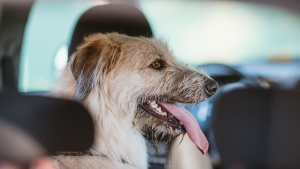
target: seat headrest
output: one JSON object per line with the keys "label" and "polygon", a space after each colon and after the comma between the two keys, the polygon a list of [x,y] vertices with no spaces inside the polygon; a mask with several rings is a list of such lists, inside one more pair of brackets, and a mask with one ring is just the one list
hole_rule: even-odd
{"label": "seat headrest", "polygon": [[95,6],[87,11],[82,15],[78,21],[74,30],[72,38],[69,49],[69,56],[76,51],[76,47],[81,43],[84,37],[93,33],[99,33],[99,32],[103,33],[116,32],[124,34],[131,36],[143,36],[150,37],[152,36],[152,32],[149,24],[143,13],[136,8],[132,6],[119,4],[109,4],[107,5]]}

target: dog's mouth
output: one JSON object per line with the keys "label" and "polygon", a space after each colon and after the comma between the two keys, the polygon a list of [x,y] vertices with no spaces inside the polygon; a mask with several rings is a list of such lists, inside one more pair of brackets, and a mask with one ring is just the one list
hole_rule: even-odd
{"label": "dog's mouth", "polygon": [[207,152],[209,145],[207,140],[205,136],[202,132],[197,121],[192,114],[178,104],[176,103],[168,103],[159,101],[155,99],[150,99],[138,105],[143,109],[143,110],[160,120],[165,124],[171,128],[176,131],[185,133],[186,132],[194,143],[203,154]]}
{"label": "dog's mouth", "polygon": [[141,106],[142,109],[150,114],[155,117],[159,119],[168,126],[177,131],[182,132],[186,132],[185,127],[184,127],[182,122],[180,121],[175,117],[166,109],[162,106],[161,102],[160,102],[156,100],[147,100],[147,102],[144,102]]}

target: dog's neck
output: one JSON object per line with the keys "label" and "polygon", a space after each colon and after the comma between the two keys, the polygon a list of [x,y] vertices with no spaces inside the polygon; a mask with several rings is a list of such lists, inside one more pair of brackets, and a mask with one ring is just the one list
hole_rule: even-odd
{"label": "dog's neck", "polygon": [[[130,164],[140,169],[147,169],[147,158],[146,141],[142,134],[133,127],[132,121],[133,112],[126,112],[127,114],[131,114],[131,117],[125,116],[123,111],[119,109],[117,104],[115,100],[109,101],[101,91],[92,91],[86,99],[82,102],[84,106],[88,109],[93,117],[94,122],[95,126],[95,139],[94,144],[90,151],[95,155],[104,155],[113,160],[121,162],[124,160]],[[62,77],[58,81],[56,85],[50,95],[57,97],[73,100],[76,87],[76,83],[71,74],[67,68]]]}
{"label": "dog's neck", "polygon": [[141,169],[147,168],[147,156],[146,143],[145,139],[140,132],[135,129],[132,124],[132,117],[125,116],[125,114],[133,114],[133,112],[122,112],[118,107],[115,102],[107,100],[103,94],[98,91],[91,93],[88,97],[83,103],[90,111],[94,119],[96,130],[95,140],[94,145],[91,150],[92,153],[97,154],[103,154],[110,158],[120,161],[123,159],[129,163]]}

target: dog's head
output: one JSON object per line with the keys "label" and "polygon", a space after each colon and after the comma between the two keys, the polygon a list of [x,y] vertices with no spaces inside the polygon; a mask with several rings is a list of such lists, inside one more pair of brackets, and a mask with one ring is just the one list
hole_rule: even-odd
{"label": "dog's head", "polygon": [[166,43],[156,39],[137,37],[131,37],[114,33],[110,34],[95,34],[85,38],[84,43],[78,47],[78,51],[74,53],[69,63],[69,66],[77,85],[74,100],[81,102],[92,92],[98,92],[107,104],[118,109],[112,112],[118,112],[119,116],[130,122],[137,130],[141,131],[151,129],[156,135],[159,133],[170,135],[174,137],[180,134],[187,132],[192,140],[203,153],[207,151],[208,147],[207,141],[194,117],[177,103],[199,103],[205,100],[214,94],[218,88],[218,84],[212,79],[199,70],[195,70],[184,65],[175,60]]}

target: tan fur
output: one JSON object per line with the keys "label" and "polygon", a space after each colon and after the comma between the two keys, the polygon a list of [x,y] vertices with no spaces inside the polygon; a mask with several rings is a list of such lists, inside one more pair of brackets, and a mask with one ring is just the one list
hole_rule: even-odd
{"label": "tan fur", "polygon": [[[155,135],[161,133],[175,137],[183,132],[173,130],[159,120],[142,110],[139,105],[150,97],[159,98],[165,101],[171,102],[192,103],[198,103],[208,98],[203,90],[205,83],[211,79],[202,72],[188,67],[175,60],[167,45],[162,41],[157,39],[138,37],[131,37],[114,33],[108,34],[95,34],[85,38],[83,44],[79,46],[73,55],[62,77],[58,80],[57,84],[51,94],[52,96],[79,101],[89,110],[94,120],[96,129],[94,146],[89,151],[96,156],[67,157],[63,156],[57,156],[52,158],[57,167],[63,169],[79,169],[118,168],[123,169],[132,168],[145,169],[148,167],[147,162],[146,141],[143,136],[145,129],[150,128],[153,130]],[[165,66],[158,71],[150,66],[156,59],[160,59],[165,62]],[[124,159],[128,164],[121,163]]]}

